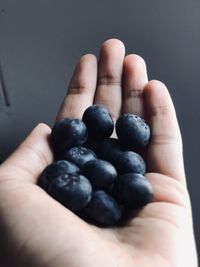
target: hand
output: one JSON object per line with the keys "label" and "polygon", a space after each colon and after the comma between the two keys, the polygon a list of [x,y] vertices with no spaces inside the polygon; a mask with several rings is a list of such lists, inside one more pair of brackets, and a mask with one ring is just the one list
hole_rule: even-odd
{"label": "hand", "polygon": [[88,54],[82,57],[76,67],[69,87],[69,91],[60,109],[57,119],[64,117],[81,118],[85,109],[94,103],[106,105],[115,120],[122,113],[135,113],[143,116],[150,125],[152,133],[151,143],[144,152],[148,172],[146,175],[153,187],[154,193],[154,200],[140,211],[137,217],[133,218],[127,226],[122,228],[104,229],[89,225],[49,196],[46,192],[36,185],[38,177],[47,164],[51,163],[53,158],[51,149],[49,144],[50,128],[43,124],[39,124],[30,135],[11,156],[1,165],[0,172],[0,260],[1,266],[58,267],[114,267],[118,266],[129,267],[197,267],[197,259],[193,231],[190,201],[187,189],[183,162],[182,141],[174,107],[168,91],[164,84],[158,81],[148,81],[145,63],[141,57],[132,54],[125,57],[125,49],[122,41],[111,39],[102,44],[98,67],[95,55]]}

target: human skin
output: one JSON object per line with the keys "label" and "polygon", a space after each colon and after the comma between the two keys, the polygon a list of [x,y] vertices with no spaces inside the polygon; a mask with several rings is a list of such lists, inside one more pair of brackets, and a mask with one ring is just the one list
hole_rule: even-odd
{"label": "human skin", "polygon": [[92,104],[103,104],[107,106],[114,120],[122,113],[131,113],[143,116],[150,126],[152,135],[150,144],[141,152],[147,164],[147,171],[146,176],[153,188],[154,194],[153,201],[140,210],[136,216],[126,226],[103,229],[86,223],[51,197],[37,185],[38,178],[43,169],[53,161],[53,154],[49,140],[51,130],[46,124],[39,124],[19,147],[0,167],[0,266],[31,267],[140,267],[197,267],[197,256],[193,231],[193,226],[190,200],[187,188],[184,166],[181,135],[173,102],[165,85],[159,81],[148,81],[146,68],[144,60],[138,55],[132,54],[125,56],[125,48],[123,43],[116,39],[109,39],[102,44],[99,59],[91,54],[84,55],[77,64],[71,79],[68,92],[57,115],[57,120],[64,117],[81,118],[85,109]]}

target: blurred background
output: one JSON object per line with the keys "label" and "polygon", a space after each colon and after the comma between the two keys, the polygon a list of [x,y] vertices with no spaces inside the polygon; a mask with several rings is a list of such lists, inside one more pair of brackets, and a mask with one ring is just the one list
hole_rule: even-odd
{"label": "blurred background", "polygon": [[184,143],[184,157],[189,189],[192,202],[195,229],[198,251],[200,251],[200,197],[199,190],[200,186],[199,167],[200,127],[200,30],[200,0],[173,0],[168,1],[160,0],[126,0],[122,1],[110,0],[93,1],[61,0],[57,1],[49,0],[36,0],[32,1],[20,0],[0,0],[0,128],[0,159],[4,160],[28,134],[38,122],[44,122],[52,126],[59,106],[66,92],[67,86],[76,63],[81,56],[88,53],[98,54],[102,42],[109,38],[120,38],[126,46],[126,54],[133,53],[141,55],[146,61],[149,79],[158,79],[164,82],[168,87],[175,105]]}

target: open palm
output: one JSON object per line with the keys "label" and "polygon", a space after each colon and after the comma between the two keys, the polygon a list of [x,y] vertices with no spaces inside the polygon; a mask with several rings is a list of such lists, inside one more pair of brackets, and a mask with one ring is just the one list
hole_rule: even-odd
{"label": "open palm", "polygon": [[186,186],[182,152],[182,141],[174,107],[167,89],[164,84],[158,81],[148,81],[144,59],[134,54],[126,56],[123,43],[116,39],[110,39],[102,44],[98,65],[96,56],[88,54],[82,57],[76,67],[69,86],[69,90],[59,111],[57,119],[65,117],[81,118],[85,109],[94,103],[106,105],[115,120],[122,113],[131,113],[142,115],[149,124],[152,132],[151,143],[142,153],[147,165],[147,177],[152,185],[154,192],[154,201],[147,205],[124,227],[119,228],[103,229],[87,224],[52,198],[36,185],[38,177],[47,164],[52,162],[53,156],[49,142],[50,128],[44,124],[39,124],[13,155],[3,163],[0,169],[0,232],[1,236],[0,245],[0,260],[1,266],[80,267],[148,267],[152,266],[157,267],[197,267],[197,260],[193,232],[190,202]]}

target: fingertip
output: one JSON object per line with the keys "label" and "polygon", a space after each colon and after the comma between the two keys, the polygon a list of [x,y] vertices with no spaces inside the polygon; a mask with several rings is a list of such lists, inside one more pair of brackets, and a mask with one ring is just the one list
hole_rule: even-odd
{"label": "fingertip", "polygon": [[95,64],[97,61],[97,59],[95,55],[91,53],[86,53],[88,54],[84,54],[82,57],[81,55],[80,61],[86,60],[93,61]]}
{"label": "fingertip", "polygon": [[168,90],[165,84],[162,82],[158,80],[152,79],[154,80],[150,80],[145,86],[144,89],[146,93],[151,93],[152,89],[154,92],[155,90],[158,91],[164,91],[169,94]]}
{"label": "fingertip", "polygon": [[165,84],[162,82],[158,80],[151,80],[145,85],[143,93],[144,101],[146,109],[146,112],[148,116],[153,116],[158,114],[158,112],[161,116],[161,114],[165,115],[166,113],[170,113],[175,112],[175,110],[172,99],[168,90]]}
{"label": "fingertip", "polygon": [[28,148],[35,147],[40,147],[41,145],[41,150],[44,151],[46,151],[46,153],[49,157],[49,160],[46,161],[51,161],[52,159],[52,151],[50,138],[51,134],[51,129],[47,124],[40,122],[35,127],[22,143],[20,144],[18,148],[14,153],[14,154],[18,151],[19,151],[23,148],[30,147]]}
{"label": "fingertip", "polygon": [[110,38],[112,39],[109,39],[103,42],[101,48],[101,50],[105,50],[106,52],[108,50],[110,54],[110,50],[111,48],[113,52],[115,52],[119,53],[119,49],[123,55],[124,53],[125,55],[125,46],[123,42],[119,39],[115,38]]}
{"label": "fingertip", "polygon": [[81,56],[77,63],[69,85],[69,90],[72,85],[73,84],[78,82],[76,80],[80,78],[80,80],[83,80],[83,77],[81,77],[81,73],[85,73],[84,72],[86,68],[86,71],[91,68],[96,70],[97,72],[97,57],[94,55],[90,53],[89,53]]}
{"label": "fingertip", "polygon": [[124,63],[125,67],[129,68],[130,66],[131,68],[134,67],[134,69],[142,69],[142,70],[146,69],[146,63],[144,59],[139,55],[135,54],[130,54],[126,56],[124,60]]}
{"label": "fingertip", "polygon": [[109,44],[107,45],[112,44],[118,44],[124,47],[124,44],[120,39],[116,38],[112,37],[114,38],[110,38],[106,40],[102,43],[102,45],[106,45]]}
{"label": "fingertip", "polygon": [[34,129],[35,131],[42,132],[50,133],[51,132],[51,128],[45,123],[41,122],[39,123],[38,123]]}
{"label": "fingertip", "polygon": [[17,150],[16,152],[21,150],[22,151],[24,147],[26,151],[27,147],[38,155],[41,161],[45,165],[52,161],[53,157],[53,154],[51,144],[51,139],[50,141],[51,135],[51,128],[46,124],[41,122],[36,125],[36,126],[23,142],[21,144]]}
{"label": "fingertip", "polygon": [[36,143],[40,141],[38,140],[45,139],[46,139],[50,146],[50,140],[51,128],[46,124],[41,122],[39,123],[38,123],[28,136],[26,138],[22,144],[20,145],[24,145],[23,144],[30,141],[32,144],[32,142],[36,142]]}

